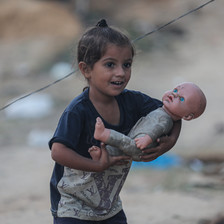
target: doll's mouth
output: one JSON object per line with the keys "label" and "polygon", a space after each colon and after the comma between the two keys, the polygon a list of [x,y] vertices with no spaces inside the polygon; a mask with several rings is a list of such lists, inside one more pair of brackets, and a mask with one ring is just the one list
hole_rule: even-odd
{"label": "doll's mouth", "polygon": [[172,102],[173,101],[173,97],[172,96],[168,96],[168,99]]}

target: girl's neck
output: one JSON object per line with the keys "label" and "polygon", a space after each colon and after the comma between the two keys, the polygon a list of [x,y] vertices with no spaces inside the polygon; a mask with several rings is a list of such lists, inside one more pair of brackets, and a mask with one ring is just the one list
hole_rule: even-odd
{"label": "girl's neck", "polygon": [[120,121],[120,110],[117,101],[115,97],[111,97],[100,99],[100,100],[90,96],[89,97],[92,103],[97,111],[106,122],[113,125],[118,125]]}

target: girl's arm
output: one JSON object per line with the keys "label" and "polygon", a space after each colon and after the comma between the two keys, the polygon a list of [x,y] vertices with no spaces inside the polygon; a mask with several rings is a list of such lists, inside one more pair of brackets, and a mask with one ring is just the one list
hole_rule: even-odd
{"label": "girl's arm", "polygon": [[131,158],[126,156],[110,157],[107,152],[104,144],[101,144],[101,151],[102,151],[100,159],[98,161],[87,158],[80,155],[73,150],[60,143],[59,143],[54,142],[52,146],[51,153],[52,159],[59,164],[70,168],[89,172],[100,172],[115,164],[121,164],[122,160],[126,160]]}
{"label": "girl's arm", "polygon": [[165,136],[157,139],[157,141],[159,144],[155,148],[151,148],[144,150],[143,151],[143,152],[149,154],[147,155],[141,156],[141,161],[148,162],[153,160],[157,158],[168,151],[175,145],[180,133],[182,121],[181,123],[181,120],[175,122],[171,132],[169,136]]}

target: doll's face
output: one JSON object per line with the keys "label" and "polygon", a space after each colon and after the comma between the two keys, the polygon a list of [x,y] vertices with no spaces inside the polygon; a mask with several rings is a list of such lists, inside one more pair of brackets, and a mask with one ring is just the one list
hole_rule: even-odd
{"label": "doll's face", "polygon": [[[197,86],[191,83],[182,83],[176,87],[172,90],[167,91],[162,98],[163,104],[164,109],[177,120],[178,119],[182,119],[190,120],[194,118],[194,114],[197,112],[198,108],[198,104],[200,100],[200,98]],[[185,119],[189,116],[190,116],[189,119]]]}

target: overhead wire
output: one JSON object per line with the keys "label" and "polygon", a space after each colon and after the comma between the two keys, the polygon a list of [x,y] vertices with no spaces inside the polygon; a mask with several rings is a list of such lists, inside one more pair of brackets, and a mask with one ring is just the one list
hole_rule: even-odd
{"label": "overhead wire", "polygon": [[[194,12],[197,11],[210,3],[216,1],[214,0],[209,0],[209,1],[191,10],[176,18],[163,25],[162,25],[157,28],[136,38],[133,40],[131,41],[134,43],[150,35],[163,29],[169,25]],[[78,69],[76,69],[63,77],[54,81],[51,83],[43,87],[29,93],[14,100],[4,106],[0,108],[0,111],[2,111],[19,101],[32,95],[42,91],[56,84],[69,77],[78,71]]]}

